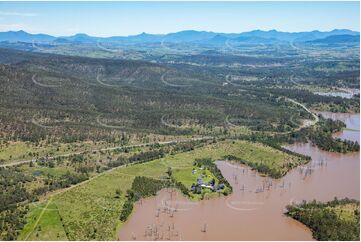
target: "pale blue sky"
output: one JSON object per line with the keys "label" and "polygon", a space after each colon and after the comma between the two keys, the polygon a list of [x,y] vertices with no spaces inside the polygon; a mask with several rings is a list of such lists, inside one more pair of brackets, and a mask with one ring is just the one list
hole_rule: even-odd
{"label": "pale blue sky", "polygon": [[267,30],[274,29],[293,32],[316,30],[325,31],[344,28],[360,31],[359,18],[359,2],[0,2],[0,31],[17,30],[23,30],[33,33],[45,33],[55,35],[70,35],[76,33],[85,33],[98,36],[131,35],[143,32],[152,33],[166,33],[189,29],[231,33],[236,33],[258,29]]}

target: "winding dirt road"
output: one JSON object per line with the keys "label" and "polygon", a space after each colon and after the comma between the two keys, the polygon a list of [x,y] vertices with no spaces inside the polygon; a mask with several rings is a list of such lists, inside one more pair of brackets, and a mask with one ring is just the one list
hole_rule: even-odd
{"label": "winding dirt road", "polygon": [[309,123],[310,124],[306,125],[303,127],[302,128],[311,126],[317,123],[318,121],[319,123],[319,118],[316,114],[312,112],[304,105],[292,99],[288,98],[285,99],[303,108],[304,110],[312,115],[314,119],[314,121]]}

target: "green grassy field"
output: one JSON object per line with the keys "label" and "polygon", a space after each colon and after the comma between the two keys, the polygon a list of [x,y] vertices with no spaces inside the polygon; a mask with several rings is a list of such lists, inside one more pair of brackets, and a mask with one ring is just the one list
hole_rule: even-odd
{"label": "green grassy field", "polygon": [[58,211],[57,205],[50,200],[40,204],[33,204],[30,212],[27,219],[28,222],[22,231],[17,240],[52,240],[67,240],[67,239]]}
{"label": "green grassy field", "polygon": [[[209,182],[213,179],[215,179],[216,184],[217,183],[219,182],[217,178],[208,170],[205,170],[197,169],[197,167],[193,166],[192,168],[196,169],[196,173],[194,174],[188,169],[177,169],[174,173],[173,175],[175,179],[182,182],[187,187],[192,187],[190,186],[194,183],[196,183],[198,177],[202,177],[200,176],[203,175],[203,178],[202,176],[204,182]],[[204,172],[204,176],[202,173]]]}
{"label": "green grassy field", "polygon": [[[298,161],[299,158],[291,156],[282,152],[260,144],[256,144],[243,141],[225,141],[206,146],[189,152],[166,156],[165,158],[154,160],[146,163],[122,167],[101,175],[77,187],[56,195],[52,198],[52,202],[57,206],[68,240],[111,240],[116,239],[117,232],[121,228],[122,224],[119,218],[120,213],[125,200],[126,190],[130,188],[133,180],[135,176],[145,176],[155,178],[163,178],[168,167],[172,167],[174,177],[188,187],[197,179],[192,175],[193,163],[196,158],[210,158],[214,160],[220,159],[224,156],[229,154],[249,160],[251,162],[257,162],[261,161],[272,166],[280,167],[289,162]],[[39,221],[39,225],[50,219],[54,219],[53,215],[48,213],[43,213]],[[114,196],[117,189],[121,190],[121,195],[119,199]],[[40,234],[37,239],[41,240],[45,239]],[[207,174],[211,180],[213,174]],[[27,224],[24,230],[28,230],[29,226]],[[30,214],[36,213],[32,209]],[[52,238],[58,236],[53,233]],[[199,197],[194,197],[194,199],[199,199]],[[33,223],[30,219],[29,224]],[[46,231],[54,231],[50,229]]]}

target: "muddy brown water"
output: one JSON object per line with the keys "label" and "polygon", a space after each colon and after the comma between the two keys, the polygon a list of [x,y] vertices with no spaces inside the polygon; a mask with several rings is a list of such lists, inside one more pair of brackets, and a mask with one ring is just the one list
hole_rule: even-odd
{"label": "muddy brown water", "polygon": [[[159,192],[157,196],[141,200],[135,206],[135,211],[119,232],[119,240],[271,240],[312,240],[312,233],[307,227],[283,214],[285,208],[288,204],[315,199],[323,201],[331,200],[336,196],[340,198],[346,197],[360,199],[360,174],[359,153],[339,154],[322,151],[309,144],[295,144],[287,147],[299,153],[310,155],[313,159],[309,164],[293,169],[284,177],[277,180],[259,176],[257,172],[251,170],[245,166],[225,161],[216,162],[225,178],[229,181],[233,188],[233,192],[231,195],[198,202],[192,202],[177,192],[170,189],[165,189]],[[343,120],[350,128],[359,129],[360,118],[358,114],[353,115],[345,114],[329,114],[331,118]],[[348,138],[359,141],[359,132],[351,131],[343,131],[336,135],[343,138]]]}

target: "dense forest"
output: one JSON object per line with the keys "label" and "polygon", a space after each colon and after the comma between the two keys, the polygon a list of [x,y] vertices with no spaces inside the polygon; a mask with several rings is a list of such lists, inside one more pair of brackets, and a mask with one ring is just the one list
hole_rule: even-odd
{"label": "dense forest", "polygon": [[36,200],[36,196],[30,193],[26,190],[25,185],[33,180],[34,178],[30,176],[24,175],[20,170],[16,168],[12,168],[8,169],[0,168],[0,186],[1,190],[0,203],[0,239],[5,240],[15,240],[19,232],[23,227],[26,221],[25,219],[28,209],[26,203]]}
{"label": "dense forest", "polygon": [[[90,140],[97,141],[120,142],[135,133],[140,134],[154,133],[166,135],[223,135],[238,127],[245,127],[251,130],[260,131],[287,132],[297,128],[302,119],[310,118],[308,113],[298,107],[291,104],[280,97],[288,97],[311,106],[321,103],[326,105],[343,106],[347,109],[354,107],[359,110],[358,100],[317,95],[305,90],[278,88],[272,76],[279,75],[278,70],[263,73],[268,77],[259,81],[239,81],[236,77],[240,75],[255,75],[254,70],[244,74],[220,68],[213,70],[195,66],[155,64],[141,61],[102,59],[30,53],[6,49],[0,49],[1,56],[0,63],[0,81],[3,93],[0,102],[1,113],[0,118],[3,124],[0,129],[0,133],[4,140],[14,141],[18,140],[36,142],[43,140],[65,142],[72,142]],[[227,82],[226,74],[231,72],[234,80]],[[246,62],[252,59],[243,58]],[[175,85],[185,85],[180,87]]]}

